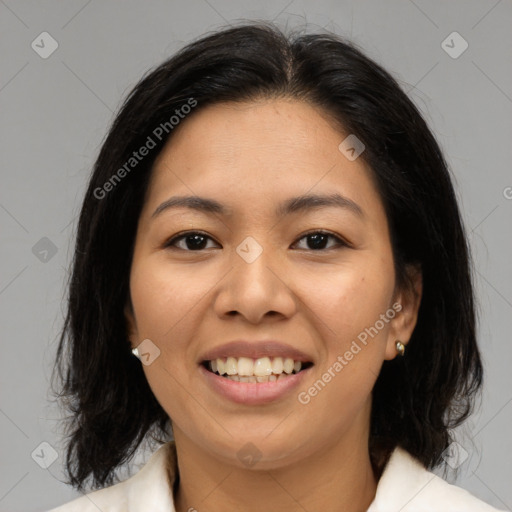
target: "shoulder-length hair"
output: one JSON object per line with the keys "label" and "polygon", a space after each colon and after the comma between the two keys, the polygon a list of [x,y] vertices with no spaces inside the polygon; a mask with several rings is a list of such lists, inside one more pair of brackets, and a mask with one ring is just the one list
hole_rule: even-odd
{"label": "shoulder-length hair", "polygon": [[[474,300],[469,249],[448,167],[440,148],[417,108],[392,76],[351,43],[332,33],[287,35],[270,23],[250,23],[216,32],[196,40],[143,77],[126,98],[105,139],[92,172],[79,217],[69,288],[68,307],[55,361],[60,381],[59,397],[71,415],[67,420],[66,468],[70,484],[81,490],[91,474],[94,488],[113,484],[116,468],[130,459],[147,435],[161,444],[170,438],[170,419],[152,394],[139,361],[131,354],[124,309],[129,304],[129,277],[137,224],[155,159],[172,133],[172,116],[184,117],[187,103],[195,112],[210,104],[266,98],[290,98],[307,101],[329,116],[344,133],[355,134],[367,148],[361,156],[370,168],[383,201],[390,228],[397,284],[408,287],[407,265],[420,266],[423,278],[423,292],[417,323],[404,356],[384,363],[373,390],[369,447],[373,468],[381,469],[392,449],[399,444],[430,469],[442,463],[441,455],[452,440],[450,430],[464,421],[472,411],[482,380],[482,364],[476,342]],[[143,145],[153,146],[144,158],[130,160]]]}

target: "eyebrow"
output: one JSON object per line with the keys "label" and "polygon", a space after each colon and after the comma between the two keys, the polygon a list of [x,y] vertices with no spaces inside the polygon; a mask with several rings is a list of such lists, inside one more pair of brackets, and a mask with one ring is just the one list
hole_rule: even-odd
{"label": "eyebrow", "polygon": [[[328,195],[310,194],[287,199],[276,208],[275,213],[276,217],[281,217],[302,211],[302,212],[330,207],[336,207],[348,210],[360,217],[364,217],[364,213],[361,207],[352,200],[337,193]],[[165,201],[158,206],[152,215],[152,219],[164,211],[175,208],[186,208],[202,212],[208,214],[217,214],[225,216],[233,216],[233,210],[213,199],[205,198],[197,196],[174,196]]]}

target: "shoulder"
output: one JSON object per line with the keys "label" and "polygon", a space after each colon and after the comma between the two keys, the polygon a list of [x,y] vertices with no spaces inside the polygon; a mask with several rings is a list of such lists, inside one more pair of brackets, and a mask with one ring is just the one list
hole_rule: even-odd
{"label": "shoulder", "polygon": [[52,509],[47,512],[98,512],[99,509],[103,512],[117,512],[127,509],[127,504],[126,497],[127,493],[126,484],[127,482],[121,482],[115,485],[86,494],[69,502]]}
{"label": "shoulder", "polygon": [[154,512],[174,512],[174,508],[171,485],[169,479],[171,470],[175,464],[175,447],[173,442],[169,442],[159,447],[157,451],[153,453],[145,465],[134,475],[126,480],[106,488],[94,491],[50,510],[47,512],[96,512],[100,511],[105,512],[143,512],[150,510]]}
{"label": "shoulder", "polygon": [[367,512],[389,512],[399,510],[403,512],[426,512],[430,511],[443,512],[499,512],[499,510],[481,500],[466,490],[450,483],[424,468],[422,464],[404,449],[397,447],[392,454],[379,481],[375,498]]}

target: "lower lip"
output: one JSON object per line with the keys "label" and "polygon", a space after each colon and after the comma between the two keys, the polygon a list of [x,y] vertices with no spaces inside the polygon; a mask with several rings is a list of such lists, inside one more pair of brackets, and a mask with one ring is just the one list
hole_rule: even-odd
{"label": "lower lip", "polygon": [[292,392],[292,390],[298,387],[312,367],[306,369],[273,382],[251,383],[231,381],[233,380],[218,375],[206,369],[203,365],[199,365],[200,372],[204,375],[207,380],[209,387],[221,395],[236,403],[252,405],[256,405],[269,403],[279,399]]}

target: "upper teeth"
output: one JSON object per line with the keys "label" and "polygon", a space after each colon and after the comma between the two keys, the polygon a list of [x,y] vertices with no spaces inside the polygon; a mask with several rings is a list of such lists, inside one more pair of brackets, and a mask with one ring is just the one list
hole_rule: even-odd
{"label": "upper teeth", "polygon": [[291,374],[294,370],[296,374],[301,370],[302,364],[300,361],[295,361],[291,358],[273,357],[275,358],[264,357],[256,359],[245,357],[228,357],[226,358],[219,358],[210,361],[210,368],[213,372],[217,372],[221,375],[258,376],[269,376],[273,374],[278,375],[282,373]]}

